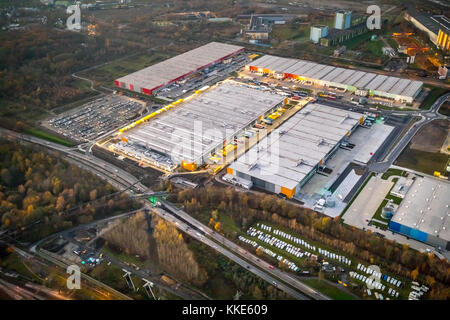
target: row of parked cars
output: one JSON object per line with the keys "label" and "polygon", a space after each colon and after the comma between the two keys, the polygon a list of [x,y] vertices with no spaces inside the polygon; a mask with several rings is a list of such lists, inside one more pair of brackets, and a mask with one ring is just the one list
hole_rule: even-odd
{"label": "row of parked cars", "polygon": [[409,293],[408,300],[419,300],[422,296],[424,294],[427,292],[428,292],[429,288],[428,287],[424,285],[420,286],[420,284],[414,281],[414,283],[413,281],[411,287],[413,290]]}
{"label": "row of parked cars", "polygon": [[240,236],[237,238],[241,241],[254,247],[257,247],[258,245],[256,241],[249,239],[246,238],[242,236]]}
{"label": "row of parked cars", "polygon": [[[274,228],[273,234],[280,236],[288,240],[303,246],[312,251],[316,251],[320,254],[328,258],[332,259],[337,260],[342,263],[347,265],[351,265],[352,261],[344,256],[336,254],[320,248],[316,248],[316,246],[310,244],[302,239],[298,238],[280,230]],[[272,232],[272,227],[264,225],[263,223],[258,223],[257,226],[263,230],[270,232]],[[291,245],[281,240],[277,241],[279,242],[275,242],[275,245],[281,245],[280,249],[284,249],[285,245],[288,249]],[[257,230],[254,228],[250,228],[251,232],[254,236],[258,234]],[[312,255],[310,252],[305,252],[305,256],[309,257]],[[293,254],[299,257],[303,257],[302,253],[299,255]],[[273,240],[278,238],[272,237]]]}
{"label": "row of parked cars", "polygon": [[346,257],[341,255],[336,254],[328,251],[324,249],[318,248],[318,252],[328,258],[332,259],[337,260],[342,263],[347,265],[351,265],[352,261]]}
{"label": "row of parked cars", "polygon": [[312,255],[310,252],[304,251],[297,247],[269,234],[265,234],[263,231],[250,227],[247,232],[247,234],[253,237],[257,237],[261,241],[262,241],[281,250],[283,250],[292,255],[298,258],[311,257]]}
{"label": "row of parked cars", "polygon": [[367,267],[359,263],[357,267],[357,270],[361,270],[361,271],[370,275],[372,275],[372,274],[377,278],[381,279],[386,282],[390,284],[394,285],[398,287],[401,287],[402,283],[401,281],[394,278],[385,274],[385,275],[369,267]]}
{"label": "row of parked cars", "polygon": [[367,277],[364,275],[352,271],[350,272],[349,273],[350,277],[355,278],[355,279],[363,282],[369,286],[370,286],[378,290],[383,291],[386,289],[386,286],[381,283],[373,278],[371,277]]}
{"label": "row of parked cars", "polygon": [[237,238],[245,243],[252,245],[254,247],[258,246],[258,248],[271,257],[275,258],[279,261],[286,265],[289,269],[295,272],[301,271],[300,270],[300,269],[296,264],[280,255],[277,255],[276,253],[269,249],[257,244],[255,241],[248,239],[242,236],[240,236]]}

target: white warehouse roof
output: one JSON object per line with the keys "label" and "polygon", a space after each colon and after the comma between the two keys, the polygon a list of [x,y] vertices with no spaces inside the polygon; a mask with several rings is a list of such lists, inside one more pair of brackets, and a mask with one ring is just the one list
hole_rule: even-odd
{"label": "white warehouse roof", "polygon": [[171,156],[175,162],[183,161],[190,162],[195,162],[218,146],[222,146],[224,140],[233,137],[236,133],[279,104],[284,100],[284,96],[275,93],[256,90],[250,86],[232,81],[225,81],[193,98],[143,124],[125,133],[125,137],[131,142],[138,142],[149,148]]}
{"label": "white warehouse roof", "polygon": [[139,88],[145,88],[151,90],[176,79],[209,65],[244,49],[243,47],[229,44],[215,42],[211,42],[205,45],[176,56],[125,76],[118,79],[116,81]]}
{"label": "white warehouse roof", "polygon": [[409,189],[399,207],[393,217],[392,221],[411,228],[419,230],[431,235],[450,241],[450,201],[448,196],[450,193],[450,183],[446,181],[441,181],[426,177],[416,177],[415,181]]}
{"label": "white warehouse roof", "polygon": [[230,165],[230,168],[237,171],[286,188],[293,189],[337,144],[361,119],[361,114],[338,109],[315,103],[307,105],[256,145]]}
{"label": "white warehouse roof", "polygon": [[286,58],[269,55],[265,55],[251,62],[249,66],[255,67],[281,73],[291,74],[316,80],[321,80],[326,82],[339,84],[347,86],[353,86],[359,89],[367,89],[388,94],[395,95],[408,98],[413,99],[421,89],[423,84],[422,82],[371,73],[355,70],[335,67],[297,59]]}

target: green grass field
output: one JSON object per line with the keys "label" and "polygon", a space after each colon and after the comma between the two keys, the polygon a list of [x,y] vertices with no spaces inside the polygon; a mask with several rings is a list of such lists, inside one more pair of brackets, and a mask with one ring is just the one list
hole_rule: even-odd
{"label": "green grass field", "polygon": [[370,39],[372,35],[371,33],[365,33],[343,42],[342,45],[345,45],[348,50],[350,50],[354,49],[360,45],[366,42],[370,42]]}
{"label": "green grass field", "polygon": [[366,50],[375,56],[379,57],[383,57],[382,48],[384,45],[384,44],[381,40],[377,40],[371,41],[369,39],[365,45]]}
{"label": "green grass field", "polygon": [[60,144],[65,146],[70,147],[74,145],[72,142],[51,134],[42,130],[41,130],[34,128],[29,128],[31,129],[27,129],[25,133],[48,141]]}
{"label": "green grass field", "polygon": [[436,100],[439,97],[447,92],[448,92],[448,90],[444,88],[436,87],[428,85],[424,85],[425,88],[431,88],[431,90],[420,106],[420,109],[428,110]]}
{"label": "green grass field", "polygon": [[105,246],[102,248],[102,252],[107,255],[115,258],[123,262],[125,262],[139,266],[141,268],[145,267],[145,262],[131,255],[126,254],[122,252],[120,253],[113,250]]}
{"label": "green grass field", "polygon": [[324,294],[331,298],[335,300],[356,300],[356,298],[348,293],[330,284],[324,280],[314,279],[306,279],[308,280],[303,280],[303,282]]}
{"label": "green grass field", "polygon": [[437,152],[436,153],[428,152],[412,149],[411,150],[408,146],[400,155],[395,163],[396,165],[431,175],[433,175],[435,171],[441,172],[441,175],[447,175],[446,169],[449,157],[445,154]]}
{"label": "green grass field", "polygon": [[380,104],[375,104],[374,106],[379,109],[389,110],[394,111],[396,110],[401,111],[416,111],[416,109],[401,107],[391,107]]}
{"label": "green grass field", "polygon": [[384,173],[383,174],[381,178],[384,180],[386,180],[391,176],[406,176],[406,171],[401,170],[401,169],[390,168]]}
{"label": "green grass field", "polygon": [[371,221],[370,224],[375,225],[384,230],[386,230],[388,226],[389,220],[390,219],[386,219],[381,216],[382,208],[386,205],[389,200],[388,199],[384,199],[381,203],[377,210],[373,216],[372,219],[375,219],[384,222],[386,222],[386,225],[381,223],[379,223],[376,221]]}

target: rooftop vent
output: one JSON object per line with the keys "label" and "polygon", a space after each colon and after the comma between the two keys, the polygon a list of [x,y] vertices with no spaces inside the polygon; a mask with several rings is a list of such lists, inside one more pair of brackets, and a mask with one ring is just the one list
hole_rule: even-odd
{"label": "rooftop vent", "polygon": [[295,166],[297,167],[303,164],[304,162],[304,161],[302,158],[298,160]]}

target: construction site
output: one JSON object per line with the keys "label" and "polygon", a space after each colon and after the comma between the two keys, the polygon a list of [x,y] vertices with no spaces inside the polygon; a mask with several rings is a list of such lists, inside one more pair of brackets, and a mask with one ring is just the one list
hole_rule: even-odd
{"label": "construction site", "polygon": [[431,71],[436,71],[439,66],[441,66],[441,63],[429,46],[425,46],[421,44],[421,42],[414,37],[414,33],[410,32],[400,32],[398,33],[393,33],[392,37],[398,45],[398,50],[399,52],[407,55],[407,63],[416,65],[420,68],[424,70]]}

